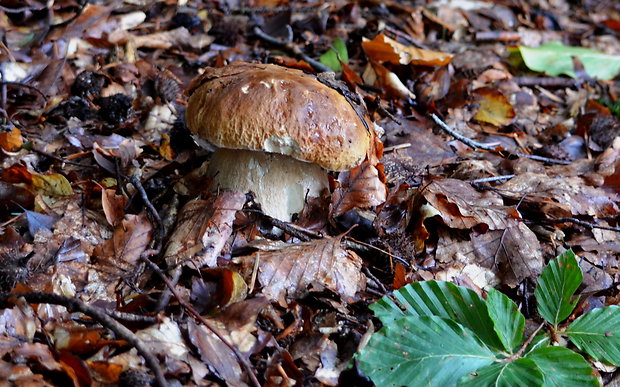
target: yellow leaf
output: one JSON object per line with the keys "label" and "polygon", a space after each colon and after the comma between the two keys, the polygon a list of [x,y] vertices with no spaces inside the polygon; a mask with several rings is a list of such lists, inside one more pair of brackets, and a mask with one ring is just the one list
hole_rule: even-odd
{"label": "yellow leaf", "polygon": [[426,50],[411,46],[404,45],[382,34],[378,34],[373,40],[363,39],[362,44],[364,50],[370,59],[376,61],[405,65],[409,64],[433,66],[441,66],[450,62],[453,56],[452,54],[436,51]]}
{"label": "yellow leaf", "polygon": [[14,152],[18,150],[23,144],[23,140],[21,135],[21,131],[17,128],[13,127],[11,132],[4,132],[0,133],[0,148],[8,152]]}
{"label": "yellow leaf", "polygon": [[480,106],[478,111],[474,117],[477,121],[484,122],[497,126],[502,126],[510,124],[516,115],[514,109],[505,96],[498,91],[490,88],[481,88],[474,91],[478,98],[476,101]]}
{"label": "yellow leaf", "polygon": [[53,197],[73,195],[73,190],[68,180],[62,174],[52,174],[46,175],[36,174],[32,174],[32,187],[40,194]]}

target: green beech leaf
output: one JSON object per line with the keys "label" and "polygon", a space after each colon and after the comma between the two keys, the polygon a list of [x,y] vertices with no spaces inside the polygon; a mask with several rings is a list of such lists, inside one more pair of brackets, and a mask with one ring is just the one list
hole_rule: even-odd
{"label": "green beech leaf", "polygon": [[588,362],[579,354],[564,347],[547,347],[537,349],[528,354],[526,358],[534,361],[543,373],[545,387],[573,387],[600,386],[598,379],[593,375],[594,371]]}
{"label": "green beech leaf", "polygon": [[525,322],[525,318],[516,305],[512,300],[502,293],[494,289],[490,289],[487,298],[487,304],[489,315],[493,323],[494,328],[506,350],[511,353],[523,340],[523,334]]}
{"label": "green beech leaf", "polygon": [[612,79],[620,73],[620,56],[606,54],[586,48],[566,46],[559,42],[550,42],[535,48],[523,46],[518,47],[519,52],[528,68],[534,71],[543,72],[548,75],[557,76],[562,74],[567,75],[573,78],[577,78],[574,69],[573,57],[577,57],[583,65],[585,70],[589,76],[604,80],[608,80]]}
{"label": "green beech leaf", "polygon": [[320,57],[320,62],[336,72],[343,70],[340,61],[346,63],[348,60],[348,53],[345,42],[339,37],[334,40],[331,48],[322,55]]}
{"label": "green beech leaf", "polygon": [[573,294],[581,283],[583,278],[582,273],[574,254],[572,250],[568,250],[550,262],[544,269],[539,279],[535,294],[540,315],[547,321],[555,326],[568,317],[573,310],[578,300],[571,301]]}
{"label": "green beech leaf", "polygon": [[466,387],[488,387],[537,386],[542,386],[544,381],[543,374],[534,361],[524,358],[519,358],[514,361],[506,363],[502,362],[492,364],[479,369],[475,372],[471,373],[460,380],[459,386]]}
{"label": "green beech leaf", "polygon": [[493,353],[468,329],[453,321],[434,316],[426,316],[418,317],[408,316],[387,324],[378,332],[372,335],[368,343],[358,356],[360,369],[378,386],[453,386],[460,378],[477,369],[492,363],[495,359]]}
{"label": "green beech leaf", "polygon": [[620,367],[620,306],[609,306],[602,308],[597,308],[573,321],[567,328],[565,332],[569,338],[580,350],[585,352],[597,360],[604,361]]}
{"label": "green beech leaf", "polygon": [[406,285],[393,293],[392,298],[386,296],[369,307],[381,321],[385,325],[404,316],[437,316],[456,321],[475,332],[482,341],[491,348],[503,350],[504,346],[495,331],[493,322],[489,316],[485,301],[472,290],[443,281],[425,281]]}

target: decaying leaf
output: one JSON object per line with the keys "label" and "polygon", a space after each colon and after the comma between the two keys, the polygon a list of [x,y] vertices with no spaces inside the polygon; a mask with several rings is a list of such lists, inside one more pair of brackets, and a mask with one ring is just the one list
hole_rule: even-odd
{"label": "decaying leaf", "polygon": [[19,150],[23,144],[23,139],[21,135],[21,131],[17,128],[13,127],[10,132],[0,132],[0,148],[8,152],[14,152]]}
{"label": "decaying leaf", "polygon": [[362,259],[354,253],[346,250],[341,246],[341,237],[337,238],[328,238],[296,244],[283,244],[278,246],[277,250],[257,252],[249,256],[240,257],[237,262],[241,265],[241,271],[246,279],[250,279],[257,260],[258,273],[256,277],[262,288],[262,293],[270,299],[279,301],[283,306],[287,297],[296,297],[306,292],[310,289],[319,289],[326,288],[341,294],[346,299],[354,300],[357,292],[365,288],[365,276],[361,273]]}
{"label": "decaying leaf", "polygon": [[523,200],[524,204],[532,205],[538,207],[542,215],[549,218],[584,215],[600,218],[616,217],[620,211],[618,204],[620,197],[616,194],[611,194],[599,188],[586,185],[581,177],[554,177],[539,173],[527,172],[517,176],[501,186],[500,194],[515,200]]}
{"label": "decaying leaf", "polygon": [[474,118],[479,121],[489,123],[496,126],[502,126],[510,124],[512,122],[516,115],[513,107],[505,96],[500,92],[498,90],[484,87],[474,91],[477,98],[476,102],[480,105],[478,110]]}
{"label": "decaying leaf", "polygon": [[385,185],[385,177],[383,173],[383,167],[380,163],[374,167],[367,159],[359,166],[355,167],[349,171],[340,174],[338,178],[340,185],[334,192],[332,197],[331,216],[336,217],[356,207],[361,208],[366,208],[379,205],[386,200],[387,193],[387,189]]}
{"label": "decaying leaf", "polygon": [[[262,296],[230,305],[214,319],[208,319],[209,324],[230,343],[238,349],[242,356],[249,356],[256,342],[256,338],[252,334],[256,329],[256,318],[261,309],[267,305],[268,301]],[[202,360],[216,371],[221,378],[231,385],[240,386],[245,385],[244,371],[239,364],[239,360],[233,351],[227,346],[211,331],[203,325],[199,325],[192,321],[188,321],[188,337],[197,348]]]}
{"label": "decaying leaf", "polygon": [[106,219],[111,226],[116,226],[125,214],[125,207],[127,203],[127,197],[122,194],[118,195],[115,190],[109,189],[103,189],[102,192],[102,205],[103,209]]}
{"label": "decaying leaf", "polygon": [[196,268],[204,266],[216,266],[217,258],[232,232],[232,226],[236,212],[242,208],[245,202],[245,195],[237,191],[223,191],[212,201],[199,200],[187,203],[181,211],[176,228],[166,247],[165,258],[170,267],[180,263]]}
{"label": "decaying leaf", "polygon": [[421,193],[428,202],[432,206],[438,211],[441,218],[450,228],[468,229],[479,226],[493,230],[501,230],[506,228],[511,224],[513,219],[520,219],[520,215],[515,211],[513,207],[505,206],[500,196],[490,191],[477,192],[469,183],[456,179],[437,179],[426,186]]}
{"label": "decaying leaf", "polygon": [[408,64],[434,66],[441,66],[449,63],[453,55],[446,53],[421,49],[411,46],[406,46],[388,37],[381,33],[372,40],[364,39],[362,42],[362,46],[367,55],[373,60],[395,64],[408,65]]}

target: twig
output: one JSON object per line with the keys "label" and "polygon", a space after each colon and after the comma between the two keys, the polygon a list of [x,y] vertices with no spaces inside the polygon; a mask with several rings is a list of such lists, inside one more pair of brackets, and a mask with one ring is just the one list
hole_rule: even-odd
{"label": "twig", "polygon": [[143,253],[141,256],[142,261],[162,279],[179,303],[190,315],[201,323],[210,331],[227,347],[233,352],[240,362],[248,375],[253,385],[257,387],[261,386],[250,364],[243,356],[233,344],[232,344],[224,337],[189,304],[176,290],[175,286],[155,263],[150,260],[147,255]]}
{"label": "twig", "polygon": [[567,78],[559,77],[537,77],[524,76],[520,77],[515,77],[511,80],[515,82],[520,86],[532,87],[536,86],[540,86],[548,88],[562,87],[560,88],[569,87],[574,87],[578,85],[579,81]]}
{"label": "twig", "polygon": [[31,85],[30,85],[20,82],[4,81],[0,81],[0,85],[15,86],[23,88],[29,89],[37,93],[43,97],[46,102],[49,98],[41,91],[37,88]]}
{"label": "twig", "polygon": [[483,183],[500,181],[505,180],[509,180],[517,176],[514,174],[510,175],[503,175],[491,177],[483,178],[472,180],[467,181],[468,183],[473,184],[478,184]]}
{"label": "twig", "polygon": [[404,143],[392,146],[384,147],[383,152],[386,153],[401,149],[405,149],[411,147],[412,145],[413,144],[406,142],[408,143]]}
{"label": "twig", "polygon": [[466,137],[457,132],[451,128],[441,120],[438,116],[433,113],[431,116],[436,123],[445,131],[457,139],[475,150],[482,149],[491,151],[495,151],[497,149],[497,145],[491,144],[485,144],[477,142]]}
{"label": "twig", "polygon": [[293,6],[291,5],[287,6],[267,7],[269,6],[261,7],[225,7],[216,7],[223,12],[233,14],[248,14],[271,13],[282,13],[286,12],[299,13],[306,13],[313,12],[317,10],[323,6],[323,4],[318,4],[306,6]]}
{"label": "twig", "polygon": [[543,321],[537,328],[528,338],[522,345],[521,347],[516,353],[509,357],[503,360],[503,362],[508,363],[509,363],[520,357],[525,350],[529,345],[536,335],[542,328],[545,324]]}
{"label": "twig", "polygon": [[256,36],[265,41],[269,43],[280,47],[299,57],[306,62],[310,64],[313,68],[319,72],[329,72],[333,71],[328,67],[324,65],[320,62],[315,60],[304,53],[298,46],[293,43],[291,39],[286,40],[282,40],[274,37],[266,33],[259,27],[255,26],[253,30]]}
{"label": "twig", "polygon": [[159,214],[151,202],[146,192],[139,179],[135,176],[131,176],[130,181],[138,191],[143,202],[148,210],[150,214],[157,223],[157,239],[155,244],[155,248],[161,246],[163,240],[164,234],[163,224],[161,218]]}
{"label": "twig", "polygon": [[65,164],[79,166],[79,167],[90,168],[94,168],[94,169],[98,168],[98,166],[85,164],[80,163],[64,159],[64,158],[56,156],[44,151],[38,149],[33,147],[32,151],[41,155],[47,157]]}
{"label": "twig", "polygon": [[[496,144],[483,144],[468,138],[455,131],[446,124],[437,116],[434,113],[430,115],[436,123],[445,131],[457,139],[475,150],[480,149],[491,151],[499,151]],[[552,164],[556,164],[569,165],[573,163],[570,161],[550,158],[517,152],[511,154],[513,154],[519,157],[529,158],[530,159],[545,162]]]}
{"label": "twig", "polygon": [[115,335],[131,344],[145,360],[146,364],[154,375],[157,383],[161,387],[167,387],[168,383],[165,378],[160,366],[159,362],[146,346],[143,341],[139,338],[130,330],[112,318],[101,308],[89,305],[77,299],[68,298],[57,294],[39,293],[2,293],[0,296],[0,303],[10,302],[10,299],[22,297],[29,303],[43,303],[63,306],[71,313],[76,312],[80,312],[98,321],[101,325],[115,333]]}
{"label": "twig", "polygon": [[378,280],[374,274],[370,271],[368,267],[364,266],[362,270],[366,275],[369,279],[371,279],[376,284],[380,291],[384,294],[388,292],[384,285]]}
{"label": "twig", "polygon": [[574,223],[585,227],[591,229],[599,229],[617,232],[620,232],[620,227],[603,226],[588,222],[580,220],[576,218],[570,217],[563,217],[561,218],[549,219],[548,222],[558,223],[562,223],[567,222]]}

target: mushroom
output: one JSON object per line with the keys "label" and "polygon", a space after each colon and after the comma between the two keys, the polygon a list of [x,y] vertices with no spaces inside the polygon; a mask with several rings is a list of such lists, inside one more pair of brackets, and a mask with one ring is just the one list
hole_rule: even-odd
{"label": "mushroom", "polygon": [[283,221],[290,221],[295,213],[302,212],[306,197],[319,197],[322,191],[329,187],[326,170],[339,171],[347,170],[362,163],[369,149],[371,136],[358,114],[343,95],[302,71],[266,64],[237,63],[221,68],[207,68],[204,73],[193,81],[189,91],[190,96],[186,114],[188,127],[198,137],[217,147],[210,161],[207,173],[212,178],[215,187],[246,192],[251,191],[265,214]]}

